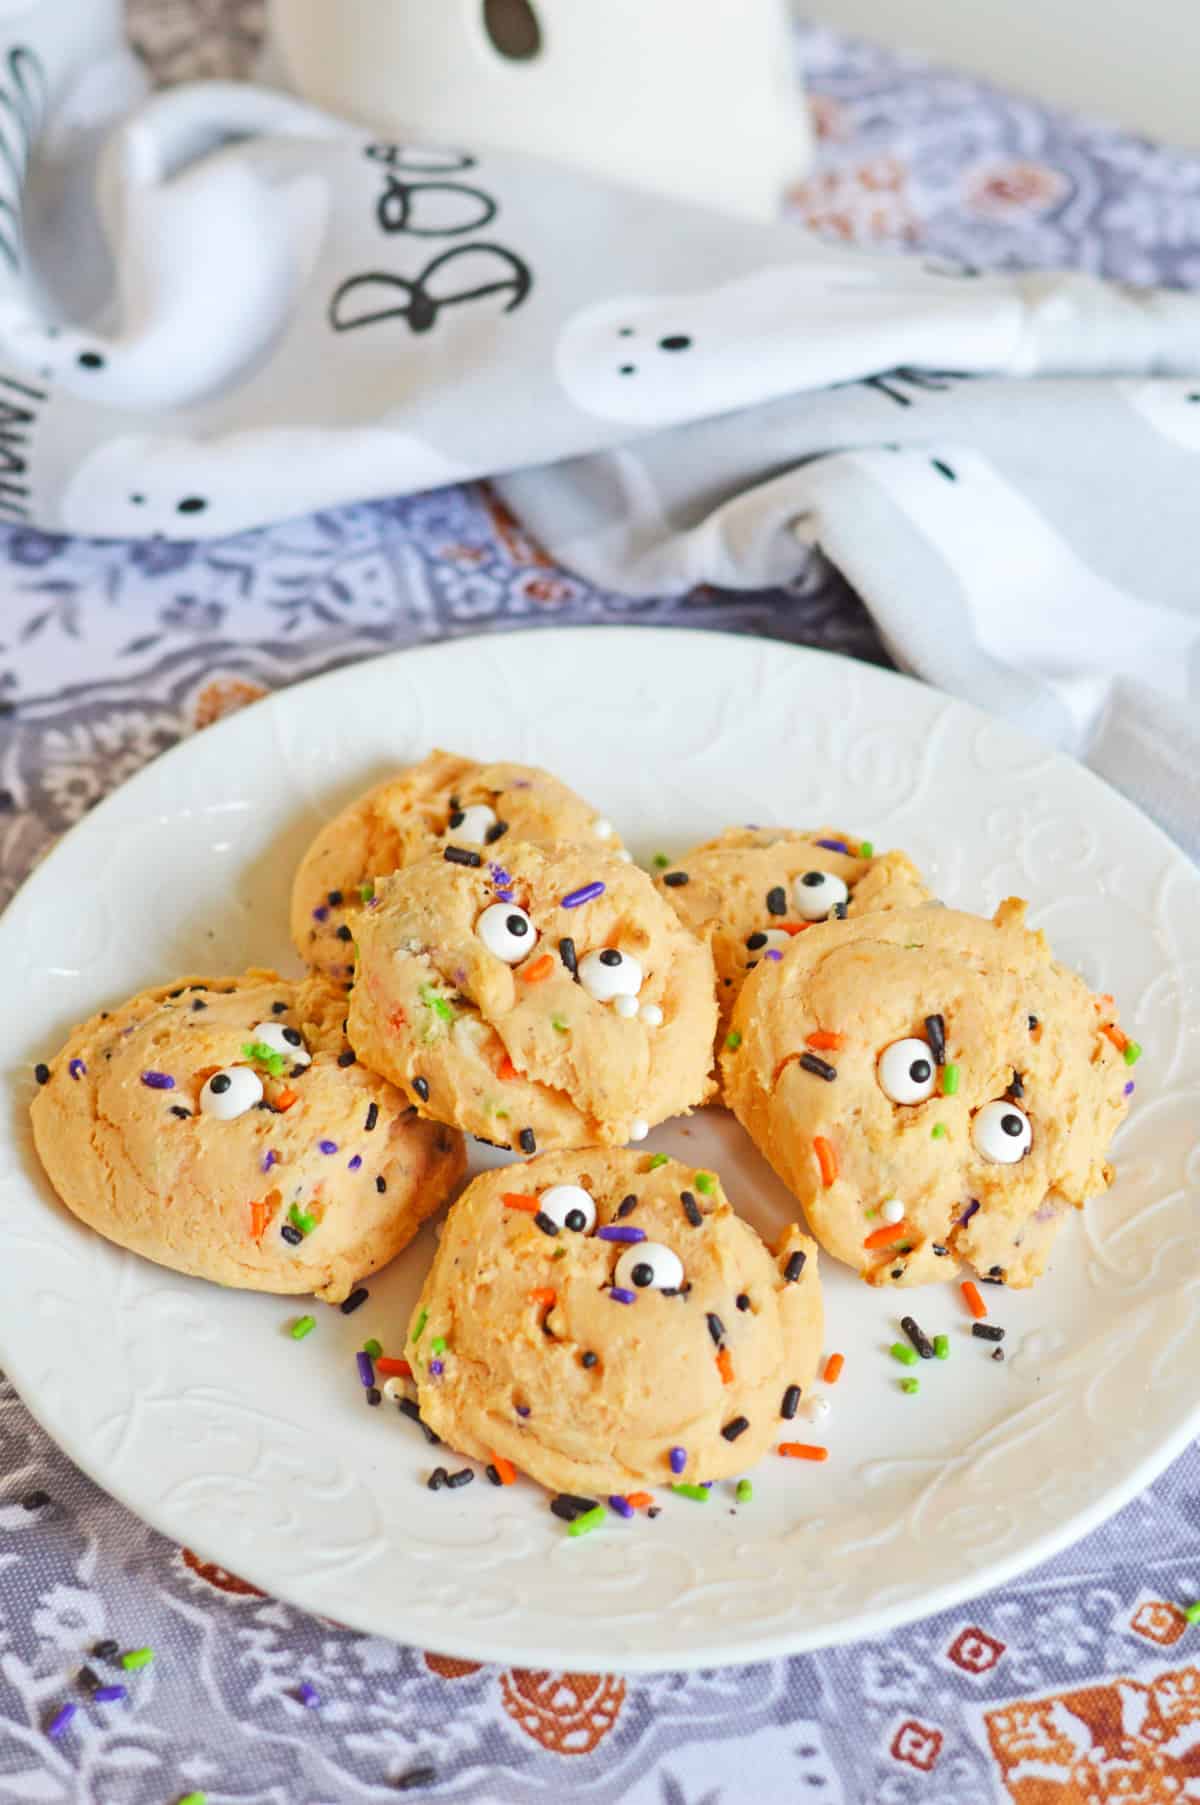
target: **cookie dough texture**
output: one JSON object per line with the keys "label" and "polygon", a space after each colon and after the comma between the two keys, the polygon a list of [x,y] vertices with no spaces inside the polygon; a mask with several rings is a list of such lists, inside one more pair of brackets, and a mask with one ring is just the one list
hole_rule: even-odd
{"label": "cookie dough texture", "polygon": [[[732,1019],[741,1044],[723,1054],[725,1094],[731,1108],[801,1203],[812,1231],[825,1249],[874,1284],[914,1284],[955,1276],[959,1262],[1014,1287],[1028,1286],[1043,1270],[1066,1207],[1079,1207],[1112,1180],[1107,1150],[1126,1109],[1127,1066],[1103,1028],[1114,1023],[1112,999],[1095,997],[1080,978],[1055,961],[1042,934],[1024,927],[1025,903],[1010,898],[990,920],[932,905],[826,924],[800,936],[779,965],[761,965],[747,980]],[[927,1017],[945,1018],[945,1058],[958,1087],[948,1096],[943,1066],[928,1101],[898,1105],[881,1089],[876,1064],[887,1046],[908,1037],[928,1042]],[[973,1145],[974,1118],[992,1101],[1010,1102],[1029,1118],[1033,1142],[1016,1164],[991,1163]],[[829,1082],[799,1064],[813,1034],[837,1078]],[[813,1142],[819,1137],[829,1144],[838,1175],[825,1184]],[[904,1206],[893,1240],[880,1207],[894,1198]]]}
{"label": "cookie dough texture", "polygon": [[[743,1471],[796,1426],[780,1419],[782,1394],[793,1382],[807,1390],[815,1374],[823,1331],[816,1248],[792,1225],[773,1253],[734,1211],[715,1177],[707,1195],[700,1187],[706,1176],[673,1160],[652,1170],[644,1153],[592,1150],[554,1154],[476,1177],[452,1210],[409,1328],[408,1355],[415,1371],[422,1417],[452,1448],[481,1462],[500,1455],[553,1491],[602,1496],[672,1483],[671,1447],[686,1449],[685,1481],[715,1480]],[[505,1194],[539,1195],[558,1184],[579,1185],[595,1199],[598,1225],[635,1226],[682,1261],[686,1293],[639,1289],[632,1305],[615,1302],[609,1291],[625,1246],[565,1228],[554,1238],[542,1233],[530,1214],[504,1205]],[[788,1283],[782,1274],[796,1252],[806,1256],[799,1280]],[[700,1226],[690,1224],[680,1199],[688,1192],[701,1212]],[[434,1340],[445,1341],[440,1376],[429,1371]],[[749,1426],[731,1442],[721,1430],[741,1416]],[[719,1331],[728,1381],[722,1376],[713,1324]]]}
{"label": "cookie dough texture", "polygon": [[[229,1286],[288,1294],[313,1292],[332,1303],[344,1298],[358,1280],[389,1262],[455,1189],[466,1168],[462,1137],[416,1118],[402,1094],[358,1064],[342,1066],[344,997],[319,980],[291,983],[266,970],[231,979],[191,978],[143,992],[105,1016],[97,1016],[74,1029],[31,1105],[35,1145],[56,1192],[73,1213],[108,1239],[167,1267]],[[250,1065],[262,1079],[267,1103],[227,1121],[199,1112],[199,1093],[213,1071]],[[297,1029],[311,1057],[311,1065],[275,1075],[244,1052],[263,1021]],[[282,1233],[293,1209],[313,1225],[293,1243]]]}
{"label": "cookie dough texture", "polygon": [[[475,869],[435,856],[383,882],[358,921],[358,976],[351,996],[348,1032],[361,1061],[402,1087],[422,1113],[497,1144],[529,1152],[561,1147],[627,1143],[667,1117],[688,1111],[708,1098],[716,1016],[711,955],[680,923],[643,872],[587,845],[537,846],[513,845],[502,868],[487,860]],[[592,952],[612,949],[635,956],[644,973],[635,1016],[591,996],[563,961],[563,938],[571,940],[578,965]],[[501,891],[528,914],[538,937],[521,962],[512,966],[487,949],[476,924]],[[593,884],[603,884],[602,895],[573,908],[563,900]],[[656,1026],[643,1019],[643,1010],[662,1013]]]}
{"label": "cookie dough texture", "polygon": [[[808,931],[794,907],[793,884],[809,871],[831,872],[848,888],[847,919],[875,910],[917,906],[931,897],[918,869],[902,851],[859,856],[861,837],[829,826],[804,831],[775,828],[730,828],[686,853],[658,878],[658,886],[685,925],[710,943],[716,968],[720,1014],[718,1041],[722,1042],[747,973],[762,961],[763,951],[746,945],[754,936],[773,929]],[[781,887],[787,907],[782,913],[773,912],[767,897],[777,901]],[[819,842],[840,843],[845,852]]]}
{"label": "cookie dough texture", "polygon": [[[353,976],[349,945],[363,906],[362,886],[410,865],[449,844],[507,852],[518,840],[579,840],[618,853],[621,839],[599,812],[553,776],[537,768],[509,762],[485,764],[439,750],[360,796],[329,822],[314,839],[297,870],[292,892],[291,927],[296,950],[312,965],[341,980]],[[456,828],[450,820],[463,816]]]}

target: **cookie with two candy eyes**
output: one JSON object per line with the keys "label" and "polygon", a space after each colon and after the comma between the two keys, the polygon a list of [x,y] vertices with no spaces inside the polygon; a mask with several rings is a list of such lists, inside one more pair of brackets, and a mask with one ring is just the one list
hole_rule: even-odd
{"label": "cookie with two candy eyes", "polygon": [[1128,1064],[1138,1051],[1119,1031],[1111,998],[1094,996],[1082,979],[1054,960],[1042,934],[1025,928],[1025,903],[1010,898],[990,920],[932,905],[829,923],[797,938],[778,964],[764,964],[749,976],[733,1015],[734,1044],[723,1053],[725,1099],[801,1204],[820,1245],[875,1284],[912,1284],[953,1276],[961,1262],[992,1280],[1025,1287],[1042,1272],[1063,1216],[1110,1183],[1109,1146],[1127,1108]]}
{"label": "cookie with two candy eyes", "polygon": [[305,853],[293,881],[290,927],[297,950],[309,964],[342,981],[353,977],[351,946],[358,917],[373,889],[373,880],[402,869],[447,846],[480,851],[510,847],[520,840],[579,840],[628,860],[611,822],[554,776],[537,768],[509,762],[483,763],[439,750],[361,795],[324,826]]}
{"label": "cookie with two candy eyes", "polygon": [[916,906],[931,896],[917,868],[902,851],[875,853],[872,846],[836,828],[820,828],[809,831],[746,827],[729,829],[682,855],[656,882],[686,926],[710,943],[717,973],[719,1013],[718,1047],[724,1040],[744,979],[762,960],[778,961],[799,932],[833,917],[851,917],[875,910]]}
{"label": "cookie with two candy eyes", "polygon": [[521,844],[494,858],[453,847],[382,882],[357,923],[357,977],[350,1003],[348,1033],[361,1060],[403,1088],[424,1114],[521,1152],[640,1140],[652,1125],[707,1100],[716,1014],[711,954],[681,923],[642,871],[586,844]]}
{"label": "cookie with two candy eyes", "polygon": [[55,1189],[70,1211],[106,1238],[160,1264],[228,1286],[342,1300],[359,1280],[388,1262],[454,1191],[466,1168],[461,1135],[419,1119],[402,1093],[355,1062],[343,1032],[345,996],[319,978],[296,983],[257,969],[237,978],[191,978],[149,990],[77,1027],[47,1068],[31,1108],[35,1147]]}
{"label": "cookie with two candy eyes", "polygon": [[821,1349],[823,1324],[815,1245],[792,1225],[772,1253],[731,1206],[716,1175],[632,1151],[594,1150],[549,1154],[476,1177],[451,1210],[410,1326],[406,1350],[416,1378],[422,1417],[452,1448],[482,1462],[501,1456],[553,1491],[606,1496],[639,1486],[712,1480],[745,1470],[777,1439],[788,1439],[798,1394],[810,1388]]}

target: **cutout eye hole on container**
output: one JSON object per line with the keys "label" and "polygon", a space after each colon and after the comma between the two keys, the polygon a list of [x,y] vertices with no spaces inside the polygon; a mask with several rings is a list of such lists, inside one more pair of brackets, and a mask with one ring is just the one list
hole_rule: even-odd
{"label": "cutout eye hole on container", "polygon": [[489,41],[498,54],[511,61],[530,61],[540,54],[542,46],[542,31],[537,13],[529,0],[483,0],[483,25]]}

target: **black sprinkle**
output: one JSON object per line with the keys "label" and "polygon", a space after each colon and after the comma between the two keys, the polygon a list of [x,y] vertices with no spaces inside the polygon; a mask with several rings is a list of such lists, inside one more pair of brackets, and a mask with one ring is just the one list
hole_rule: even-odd
{"label": "black sprinkle", "polygon": [[376,1407],[381,1403],[382,1393],[379,1388],[373,1386],[366,1389],[366,1401],[369,1406]]}
{"label": "black sprinkle", "polygon": [[96,1643],[91,1650],[93,1657],[104,1660],[109,1660],[119,1652],[119,1644],[115,1639],[107,1638]]}
{"label": "black sprinkle", "polygon": [[1003,1277],[1004,1269],[998,1265],[993,1265],[989,1270],[989,1276],[994,1277]]}
{"label": "black sprinkle", "polygon": [[343,893],[339,888],[328,892],[327,900],[330,906],[337,907],[343,903],[344,899]]}
{"label": "black sprinkle", "polygon": [[1024,1096],[1024,1088],[1021,1074],[1014,1069],[1011,1082],[1008,1088],[1008,1096],[1016,1100]]}
{"label": "black sprinkle", "polygon": [[448,829],[455,830],[460,827],[465,817],[464,812],[459,807],[454,807],[448,818]]}
{"label": "black sprinkle", "polygon": [[[436,1770],[430,1766],[411,1770],[394,1782],[395,1790],[407,1791],[432,1785],[437,1779]],[[464,1469],[461,1473],[449,1476],[446,1483],[451,1487],[469,1482],[473,1476],[469,1469]]]}
{"label": "black sprinkle", "polygon": [[570,1522],[580,1515],[599,1506],[597,1500],[570,1494],[559,1494],[552,1499],[550,1506],[552,1512],[564,1520]]}
{"label": "black sprinkle", "polygon": [[536,1153],[536,1138],[534,1132],[531,1128],[526,1127],[521,1130],[518,1137],[518,1143],[521,1151],[528,1155]]}
{"label": "black sprinkle", "polygon": [[581,1365],[589,1369],[595,1367],[598,1361],[598,1356],[593,1352],[589,1350],[584,1352],[581,1356]]}
{"label": "black sprinkle", "polygon": [[549,1236],[557,1236],[559,1232],[559,1225],[546,1212],[539,1210],[533,1217],[534,1224],[545,1234]]}
{"label": "black sprinkle", "polygon": [[368,1108],[363,1128],[368,1132],[373,1131],[378,1122],[379,1114],[379,1107],[377,1102],[372,1101]]}
{"label": "black sprinkle", "polygon": [[81,1685],[89,1690],[93,1690],[101,1684],[99,1677],[91,1667],[85,1665],[79,1671],[78,1680]]}
{"label": "black sprinkle", "polygon": [[509,823],[498,819],[487,831],[485,835],[485,843],[490,845],[495,843],[509,831]]}
{"label": "black sprinkle", "polygon": [[414,1400],[407,1398],[401,1398],[397,1400],[399,1411],[420,1427],[428,1443],[435,1446],[441,1445],[441,1439],[421,1417],[418,1406]]}
{"label": "black sprinkle", "polygon": [[787,1420],[792,1420],[796,1415],[801,1397],[801,1387],[795,1384],[790,1384],[783,1394],[780,1409],[780,1416]]}
{"label": "black sprinkle", "polygon": [[842,920],[847,918],[848,910],[848,904],[844,901],[840,901],[833,906],[831,913],[833,918]]}
{"label": "black sprinkle", "polygon": [[192,1113],[186,1107],[179,1105],[172,1105],[170,1111],[171,1114],[178,1119],[185,1120],[191,1119]]}
{"label": "black sprinkle", "polygon": [[652,1519],[658,1517],[661,1513],[661,1507],[657,1506],[650,1506],[647,1511],[647,1516]]}
{"label": "black sprinkle", "polygon": [[757,951],[767,945],[767,937],[765,933],[760,931],[752,934],[746,939],[746,946],[748,950]]}
{"label": "black sprinkle", "polygon": [[192,1001],[191,1007],[192,1011],[204,1011],[207,1007],[206,1002],[202,999],[197,998]]}
{"label": "black sprinkle", "polygon": [[423,1102],[429,1101],[430,1089],[428,1082],[424,1077],[418,1076],[412,1080],[412,1089]]}
{"label": "black sprinkle", "polygon": [[1029,1014],[1027,1019],[1029,1031],[1032,1032],[1039,1026],[1039,1017],[1035,1014]]}
{"label": "black sprinkle", "polygon": [[798,1063],[802,1069],[829,1082],[834,1081],[837,1077],[837,1068],[808,1051],[800,1055]]}
{"label": "black sprinkle", "polygon": [[787,902],[785,890],[782,886],[776,886],[767,892],[766,901],[767,910],[773,915],[782,916],[787,912]]}
{"label": "black sprinkle", "polygon": [[719,1347],[722,1343],[725,1335],[725,1329],[720,1317],[713,1312],[707,1312],[706,1321],[710,1335],[715,1345]]}
{"label": "black sprinkle", "polygon": [[289,1077],[295,1079],[303,1076],[306,1072],[309,1069],[303,1065],[295,1065],[290,1069]]}
{"label": "black sprinkle", "polygon": [[798,1250],[791,1254],[784,1271],[784,1277],[787,1282],[795,1282],[800,1278],[806,1263],[806,1255],[804,1251]]}
{"label": "black sprinkle", "polygon": [[49,1082],[51,1075],[49,1066],[44,1063],[39,1062],[34,1069],[34,1074],[36,1082],[40,1085],[44,1085]]}
{"label": "black sprinkle", "polygon": [[347,924],[343,923],[336,929],[336,936],[340,941],[348,943],[353,940],[353,931]]}
{"label": "black sprinkle", "polygon": [[944,1018],[941,1013],[928,1015],[924,1020],[927,1040],[937,1065],[941,1066],[945,1064],[946,1047]]}
{"label": "black sprinkle", "polygon": [[931,1341],[912,1316],[904,1316],[901,1320],[901,1328],[922,1359],[927,1360],[933,1358],[935,1351]]}
{"label": "black sprinkle", "polygon": [[941,1244],[933,1243],[932,1250],[935,1256],[942,1257],[946,1256],[948,1252],[948,1248]]}
{"label": "black sprinkle", "polygon": [[998,1346],[993,1351],[991,1357],[993,1361],[1002,1362],[1005,1358],[1004,1349]]}
{"label": "black sprinkle", "polygon": [[168,992],[167,996],[169,1000],[174,1000],[181,996],[185,987],[182,986]]}
{"label": "black sprinkle", "polygon": [[732,1442],[739,1438],[749,1427],[749,1420],[744,1416],[737,1416],[721,1428],[721,1436],[729,1442]]}
{"label": "black sprinkle", "polygon": [[272,1005],[272,1013],[279,1014],[285,1013],[288,1007],[287,1003],[283,1001],[275,1001]]}
{"label": "black sprinkle", "polygon": [[443,1466],[438,1466],[431,1472],[427,1481],[427,1488],[433,1491],[439,1490],[446,1484],[448,1477],[447,1469]]}
{"label": "black sprinkle", "polygon": [[701,1227],[703,1223],[703,1214],[700,1209],[693,1194],[689,1190],[681,1193],[681,1204],[686,1218],[693,1227]]}
{"label": "black sprinkle", "polygon": [[452,813],[460,813],[461,809],[461,803],[458,796],[452,796],[449,800],[449,808]]}
{"label": "black sprinkle", "polygon": [[745,1312],[750,1309],[751,1300],[747,1294],[741,1292],[736,1299],[736,1306],[739,1311]]}
{"label": "black sprinkle", "polygon": [[664,875],[663,883],[670,887],[681,887],[689,883],[689,874],[683,871],[673,871]]}
{"label": "black sprinkle", "polygon": [[1005,1339],[1005,1331],[1003,1327],[983,1322],[973,1322],[972,1327],[972,1334],[975,1338],[990,1342],[997,1343]]}
{"label": "black sprinkle", "polygon": [[457,1489],[472,1482],[475,1476],[473,1470],[468,1467],[448,1475],[447,1482],[448,1488]]}
{"label": "black sprinkle", "polygon": [[298,1245],[304,1239],[301,1231],[293,1225],[285,1223],[281,1227],[281,1235],[290,1245]]}
{"label": "black sprinkle", "polygon": [[381,1175],[377,1175],[375,1182],[377,1193],[382,1194],[386,1193],[387,1188],[386,1179]]}
{"label": "black sprinkle", "polygon": [[636,1195],[630,1194],[623,1198],[616,1211],[616,1218],[621,1219],[628,1217],[637,1206],[638,1199]]}
{"label": "black sprinkle", "polygon": [[573,938],[566,936],[559,941],[559,951],[562,964],[573,977],[577,974],[577,957],[575,945]]}
{"label": "black sprinkle", "polygon": [[1005,1283],[1005,1279],[1002,1273],[998,1277],[990,1273],[987,1275],[981,1275],[980,1282],[992,1285],[1003,1286]]}
{"label": "black sprinkle", "polygon": [[36,1490],[29,1493],[21,1500],[22,1506],[26,1511],[38,1510],[51,1502],[50,1494],[43,1490]]}
{"label": "black sprinkle", "polygon": [[0,789],[0,810],[6,812],[12,809],[16,806],[16,800],[11,789]]}
{"label": "black sprinkle", "polygon": [[356,1064],[357,1056],[353,1049],[347,1049],[339,1054],[337,1061],[337,1066],[344,1069]]}
{"label": "black sprinkle", "polygon": [[493,1464],[489,1463],[485,1468],[486,1475],[491,1484],[497,1487],[501,1487],[503,1482],[497,1469]]}
{"label": "black sprinkle", "polygon": [[472,868],[479,868],[482,862],[480,854],[476,852],[453,846],[445,848],[443,856],[445,861]]}
{"label": "black sprinkle", "polygon": [[342,1315],[351,1315],[368,1300],[369,1292],[365,1286],[358,1286],[350,1294],[339,1306]]}
{"label": "black sprinkle", "polygon": [[897,1280],[903,1277],[905,1269],[902,1265],[891,1270],[890,1276]]}

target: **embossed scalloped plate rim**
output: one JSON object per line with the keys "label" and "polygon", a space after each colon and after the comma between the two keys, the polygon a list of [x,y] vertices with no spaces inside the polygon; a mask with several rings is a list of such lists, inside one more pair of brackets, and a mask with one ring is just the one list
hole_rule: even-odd
{"label": "embossed scalloped plate rim", "polygon": [[[1200,1250],[1191,1241],[1200,1053],[1185,977],[1200,966],[1200,878],[1164,835],[1100,780],[1027,736],[907,679],[833,656],[764,641],[678,630],[610,627],[485,637],[377,659],[281,692],[165,754],[83,820],[34,873],[0,921],[4,966],[27,974],[24,1008],[0,1021],[0,1046],[14,1095],[0,1193],[7,1254],[0,1268],[0,1358],[34,1415],[80,1467],[148,1523],[271,1593],[352,1626],[469,1659],[628,1672],[748,1662],[863,1636],[956,1604],[1027,1569],[1102,1522],[1179,1453],[1200,1423],[1188,1377],[1200,1355]],[[968,1338],[948,1286],[903,1294],[906,1307],[956,1336],[952,1365],[924,1373],[920,1399],[899,1399],[883,1345],[895,1336],[896,1303],[824,1262],[830,1341],[848,1354],[820,1469],[768,1458],[755,1472],[755,1504],[738,1512],[720,1485],[706,1509],[667,1496],[662,1516],[569,1543],[534,1487],[429,1495],[424,1442],[387,1411],[364,1411],[350,1353],[371,1332],[391,1346],[430,1252],[428,1234],[371,1284],[371,1302],[353,1318],[322,1311],[317,1335],[297,1346],[284,1333],[297,1301],[230,1293],[161,1271],[92,1237],[53,1200],[32,1156],[25,1116],[32,1062],[54,1048],[69,1022],[144,984],[184,971],[276,962],[289,969],[285,907],[290,872],[317,819],[384,769],[441,743],[553,765],[623,826],[639,855],[686,845],[732,820],[831,821],[913,851],[947,900],[983,910],[1011,891],[1026,894],[1064,957],[1120,996],[1126,1022],[1150,1044],[1112,1190],[1064,1229],[1051,1273],[1029,1294],[1002,1294],[1010,1361],[994,1367]],[[726,1115],[711,1112],[658,1129],[649,1144],[719,1168],[734,1199],[766,1231],[788,1219],[789,1199]]]}

